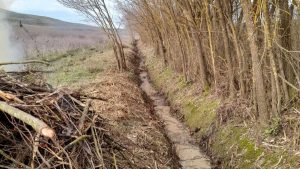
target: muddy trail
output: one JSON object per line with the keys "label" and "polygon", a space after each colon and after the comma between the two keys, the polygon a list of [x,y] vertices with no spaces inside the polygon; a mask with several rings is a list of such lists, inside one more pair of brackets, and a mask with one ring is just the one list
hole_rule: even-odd
{"label": "muddy trail", "polygon": [[139,75],[141,82],[140,87],[153,102],[154,109],[156,114],[159,118],[164,124],[164,129],[166,134],[172,145],[175,152],[178,157],[180,165],[184,169],[208,169],[212,168],[210,162],[209,158],[203,153],[201,151],[199,147],[193,143],[194,141],[190,134],[188,128],[181,122],[171,115],[171,107],[167,104],[166,100],[163,95],[156,90],[151,83],[151,81],[146,68],[144,59],[142,57],[137,45],[133,43],[133,50],[136,54],[135,55],[139,56],[140,63],[139,64]]}

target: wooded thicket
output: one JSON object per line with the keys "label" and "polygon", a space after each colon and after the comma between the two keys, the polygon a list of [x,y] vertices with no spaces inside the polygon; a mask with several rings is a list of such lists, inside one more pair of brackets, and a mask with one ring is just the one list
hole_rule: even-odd
{"label": "wooded thicket", "polygon": [[256,116],[262,124],[266,124],[272,117],[280,117],[282,111],[295,97],[299,96],[300,82],[300,70],[299,35],[299,23],[300,0],[294,0],[201,0],[128,0],[120,2],[120,6],[131,28],[138,33],[142,41],[154,47],[158,56],[163,58],[165,66],[169,66],[177,72],[183,73],[186,81],[190,82],[201,82],[203,90],[212,89],[216,92],[220,91],[223,96],[231,98],[235,97],[251,101]]}

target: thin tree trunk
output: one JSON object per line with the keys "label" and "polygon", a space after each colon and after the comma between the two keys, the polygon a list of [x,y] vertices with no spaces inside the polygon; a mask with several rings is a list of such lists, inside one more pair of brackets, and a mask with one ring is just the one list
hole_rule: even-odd
{"label": "thin tree trunk", "polygon": [[233,97],[235,93],[234,80],[234,73],[233,68],[230,51],[229,46],[229,41],[228,32],[224,16],[222,6],[220,0],[218,0],[217,3],[219,18],[220,23],[221,27],[222,30],[221,30],[223,38],[224,50],[224,54],[227,61],[228,74],[229,80],[229,87],[230,97]]}
{"label": "thin tree trunk", "polygon": [[205,56],[203,46],[202,41],[200,37],[200,33],[194,28],[196,27],[197,29],[197,22],[195,17],[195,13],[194,13],[190,3],[190,1],[184,1],[187,8],[187,14],[188,12],[187,18],[188,16],[188,20],[187,24],[188,24],[190,28],[192,33],[191,34],[193,35],[191,35],[196,47],[196,51],[198,55],[197,59],[198,61],[199,68],[200,74],[200,81],[202,85],[203,88],[209,87],[209,83],[208,82],[206,73],[207,73],[204,57]]}
{"label": "thin tree trunk", "polygon": [[[144,6],[145,4],[146,9],[148,12],[155,28],[155,30],[157,33],[159,40],[160,48],[161,46],[160,50],[162,54],[162,57],[165,59],[166,57],[166,49],[164,45],[163,37],[161,31],[159,29],[158,25],[154,16],[152,12],[150,7],[149,6],[148,2],[145,0],[143,0]],[[166,60],[163,61],[167,62],[166,61]]]}
{"label": "thin tree trunk", "polygon": [[180,35],[180,29],[178,24],[177,21],[174,11],[173,7],[172,5],[168,7],[171,9],[169,9],[171,14],[169,15],[171,15],[171,19],[175,27],[175,33],[177,38],[179,42],[179,44],[181,55],[181,63],[184,76],[184,80],[186,81],[188,80],[187,73],[187,69],[186,65],[187,61],[186,58],[186,54],[184,48],[182,37]]}
{"label": "thin tree trunk", "polygon": [[208,33],[209,47],[212,64],[214,83],[214,87],[217,88],[217,74],[216,70],[215,55],[213,46],[212,31],[212,27],[209,11],[209,2],[208,0],[204,0],[205,16],[206,24]]}
{"label": "thin tree trunk", "polygon": [[197,50],[198,56],[199,66],[201,82],[204,88],[209,86],[209,84],[207,78],[206,72],[207,72],[205,64],[204,55],[202,41],[199,35],[197,34],[199,33],[194,33],[193,36],[193,38],[195,42]]}
{"label": "thin tree trunk", "polygon": [[265,125],[269,119],[269,115],[266,98],[266,91],[263,79],[262,68],[258,52],[258,47],[256,41],[257,37],[256,33],[256,29],[251,16],[251,10],[250,12],[251,6],[248,0],[242,0],[241,2],[245,17],[247,31],[250,44],[250,46],[252,61],[253,82],[253,86],[255,91],[255,98],[258,108],[259,114],[259,118],[262,125]]}
{"label": "thin tree trunk", "polygon": [[[281,46],[285,48],[287,50],[291,50],[291,23],[290,19],[292,19],[291,15],[289,8],[289,4],[288,0],[280,0],[279,2],[278,0],[280,11],[280,17],[279,34],[281,38]],[[278,59],[282,59],[284,73],[286,78],[289,82],[293,82],[295,78],[294,78],[292,69],[289,65],[288,61],[285,60],[287,59],[283,59],[288,57],[285,53],[281,52],[281,57]],[[284,96],[287,98],[285,99],[289,98],[289,93],[288,96]],[[287,101],[289,100],[284,100]]]}
{"label": "thin tree trunk", "polygon": [[273,52],[273,41],[272,43],[273,39],[271,33],[270,21],[269,10],[269,6],[267,1],[262,1],[262,5],[263,9],[265,25],[265,33],[266,41],[267,51],[270,61],[272,72],[272,77],[271,75],[272,81],[271,79],[272,85],[272,110],[274,114],[279,115],[279,113],[281,109],[281,94],[280,89],[278,76],[275,59]]}
{"label": "thin tree trunk", "polygon": [[245,98],[246,92],[245,80],[243,79],[245,78],[244,75],[246,71],[245,64],[245,59],[243,55],[241,54],[241,50],[239,45],[239,41],[238,39],[236,30],[231,19],[232,18],[228,18],[229,25],[231,29],[231,33],[233,38],[233,45],[235,49],[238,61],[239,69],[238,73],[239,81],[239,91],[242,98]]}

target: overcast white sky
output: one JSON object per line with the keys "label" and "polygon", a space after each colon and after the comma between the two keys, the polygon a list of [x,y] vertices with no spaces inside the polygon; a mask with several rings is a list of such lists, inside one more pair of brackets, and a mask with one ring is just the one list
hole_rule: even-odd
{"label": "overcast white sky", "polygon": [[[35,15],[46,16],[66,21],[71,22],[78,23],[91,24],[93,23],[88,23],[86,19],[81,15],[75,11],[71,9],[65,7],[59,3],[55,0],[13,0],[13,2],[10,7],[10,10],[21,13],[31,14]],[[108,5],[111,12],[115,17],[115,20],[119,20],[117,18],[118,14],[116,8],[114,5],[113,0],[106,0],[107,4]],[[9,0],[2,0],[5,1],[11,1]]]}

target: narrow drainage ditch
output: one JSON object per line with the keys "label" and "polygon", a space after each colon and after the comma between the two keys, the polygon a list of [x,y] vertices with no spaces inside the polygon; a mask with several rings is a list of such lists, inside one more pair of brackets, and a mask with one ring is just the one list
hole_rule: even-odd
{"label": "narrow drainage ditch", "polygon": [[[188,128],[181,122],[171,115],[171,109],[166,102],[165,98],[161,95],[157,91],[150,82],[149,76],[145,66],[145,62],[142,58],[140,62],[139,68],[140,72],[139,76],[141,81],[141,88],[153,102],[155,112],[164,123],[164,129],[168,138],[171,142],[180,161],[179,162],[183,169],[212,169],[209,158],[202,152],[198,146],[193,144],[193,139],[190,135]],[[138,52],[138,49],[133,50]],[[137,48],[136,46],[133,47]]]}

